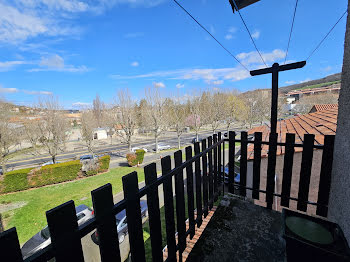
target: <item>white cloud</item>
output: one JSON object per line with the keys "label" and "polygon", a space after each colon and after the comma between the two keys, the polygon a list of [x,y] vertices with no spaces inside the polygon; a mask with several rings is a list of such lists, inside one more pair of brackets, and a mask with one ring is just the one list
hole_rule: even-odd
{"label": "white cloud", "polygon": [[229,33],[235,33],[237,30],[237,28],[235,27],[230,27],[228,30]]}
{"label": "white cloud", "polygon": [[183,88],[184,88],[184,84],[182,84],[178,83],[177,85],[176,83],[176,88],[180,89]]}
{"label": "white cloud", "polygon": [[302,83],[303,83],[311,81],[313,79],[308,78],[299,82]]}
{"label": "white cloud", "polygon": [[139,62],[135,61],[130,64],[130,65],[134,67],[138,67],[139,66]]}
{"label": "white cloud", "polygon": [[209,28],[209,30],[211,34],[215,34],[216,31],[213,25],[210,25]]}
{"label": "white cloud", "polygon": [[216,85],[220,85],[224,83],[224,81],[222,80],[215,80],[217,81],[213,81],[212,84]]}
{"label": "white cloud", "polygon": [[153,82],[153,86],[157,88],[165,88],[165,84],[162,82]]}
{"label": "white cloud", "polygon": [[256,30],[255,30],[252,35],[252,38],[257,39],[260,37],[260,31]]}
{"label": "white cloud", "polygon": [[[236,56],[242,63],[246,65],[257,64],[262,63],[262,61],[257,51],[254,51],[246,53],[241,53]],[[280,49],[276,49],[269,53],[260,52],[262,53],[261,54],[266,63],[269,63],[278,61],[284,58],[285,56],[285,51],[284,51]]]}
{"label": "white cloud", "polygon": [[230,40],[233,38],[232,34],[226,34],[225,37],[225,39]]}
{"label": "white cloud", "polygon": [[3,72],[11,70],[15,67],[19,65],[26,64],[28,64],[28,62],[22,61],[6,61],[4,62],[0,62],[0,72]]}
{"label": "white cloud", "polygon": [[49,91],[37,91],[25,90],[21,90],[23,93],[33,95],[52,95],[53,93]]}
{"label": "white cloud", "polygon": [[330,66],[326,66],[328,67],[322,68],[322,71],[327,72],[331,71],[333,68]]}
{"label": "white cloud", "polygon": [[16,88],[5,88],[0,85],[0,93],[17,93],[19,90]]}
{"label": "white cloud", "polygon": [[136,38],[144,36],[144,33],[142,32],[131,32],[133,33],[128,33],[124,35],[124,38]]}
{"label": "white cloud", "polygon": [[74,107],[79,107],[79,108],[83,107],[87,107],[91,106],[91,103],[83,102],[76,102],[71,105]]}
{"label": "white cloud", "polygon": [[289,85],[297,84],[295,83],[297,82],[292,80],[290,81],[286,81],[285,83]]}
{"label": "white cloud", "polygon": [[28,72],[52,71],[63,72],[79,72],[81,73],[90,71],[91,70],[84,65],[80,66],[67,65],[64,63],[64,59],[60,56],[56,54],[48,57],[42,57],[40,62],[39,63],[40,68],[37,68],[29,69]]}

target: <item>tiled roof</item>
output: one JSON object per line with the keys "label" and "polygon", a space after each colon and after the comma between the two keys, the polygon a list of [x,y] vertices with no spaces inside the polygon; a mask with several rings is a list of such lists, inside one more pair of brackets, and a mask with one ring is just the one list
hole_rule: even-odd
{"label": "tiled roof", "polygon": [[338,104],[317,104],[315,105],[314,105],[310,112],[322,111],[325,110],[334,109],[334,108],[338,109]]}
{"label": "tiled roof", "polygon": [[298,94],[312,94],[316,93],[325,92],[331,91],[340,90],[340,84],[336,84],[329,87],[315,88],[308,89],[294,90],[287,93],[286,96],[288,96]]}
{"label": "tiled roof", "polygon": [[[324,142],[324,135],[335,135],[336,130],[337,126],[337,122],[338,108],[336,108],[320,111],[303,115],[298,116],[288,119],[278,121],[277,126],[278,138],[278,142],[285,142],[287,132],[296,134],[295,139],[295,143],[302,143],[304,138],[305,134],[315,134],[315,144],[322,145]],[[253,134],[256,132],[262,132],[262,141],[269,141],[270,125],[263,125],[249,130],[247,135]],[[248,159],[250,160],[254,158],[254,144],[248,144]],[[262,157],[267,157],[268,149],[268,145],[262,145],[262,151],[261,153]],[[277,149],[277,155],[281,155],[284,154],[284,147],[278,146]],[[302,151],[302,148],[296,147],[294,152],[298,152]]]}

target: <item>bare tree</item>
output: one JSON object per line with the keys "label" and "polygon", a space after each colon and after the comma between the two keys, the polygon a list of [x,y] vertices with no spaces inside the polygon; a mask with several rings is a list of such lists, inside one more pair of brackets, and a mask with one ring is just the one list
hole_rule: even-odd
{"label": "bare tree", "polygon": [[67,138],[68,124],[61,111],[58,99],[52,96],[49,96],[44,99],[40,99],[38,105],[38,109],[40,110],[41,118],[37,123],[38,127],[38,131],[40,134],[40,143],[43,147],[46,152],[51,156],[53,163],[56,163],[56,157],[58,153],[63,151],[65,147],[65,143]]}
{"label": "bare tree", "polygon": [[6,171],[6,164],[8,160],[10,157],[11,150],[15,149],[15,145],[16,146],[18,142],[18,137],[17,132],[18,127],[14,126],[14,124],[10,123],[10,105],[4,101],[0,101],[0,165],[1,163],[3,173],[7,172]]}
{"label": "bare tree", "polygon": [[168,117],[169,125],[174,128],[177,134],[178,142],[178,149],[182,148],[181,147],[181,137],[183,133],[185,128],[186,112],[186,107],[180,102],[180,98],[178,97],[171,100],[171,102],[167,104],[167,113]]}
{"label": "bare tree", "polygon": [[196,138],[198,142],[199,136],[199,132],[205,123],[205,117],[206,119],[205,112],[205,106],[203,102],[203,100],[201,96],[195,96],[188,100],[187,105],[189,109],[190,114],[187,116],[186,120],[186,124],[192,128],[195,132]]}
{"label": "bare tree", "polygon": [[223,113],[224,107],[224,99],[223,101],[224,94],[222,93],[216,92],[218,93],[209,94],[207,99],[204,101],[202,101],[202,110],[206,110],[206,114],[207,118],[212,130],[212,133],[215,134],[215,133],[218,128],[220,124],[220,121],[224,119]]}
{"label": "bare tree", "polygon": [[118,105],[113,107],[113,116],[110,118],[116,120],[115,123],[119,125],[121,129],[117,133],[128,146],[129,153],[131,150],[131,144],[132,138],[135,133],[135,131],[137,124],[137,120],[136,103],[132,99],[130,93],[128,89],[123,89],[125,90],[120,90],[117,94],[118,101]]}
{"label": "bare tree", "polygon": [[82,139],[86,145],[90,153],[93,154],[94,144],[94,130],[96,129],[97,123],[95,118],[94,117],[94,112],[90,110],[86,110],[82,112],[81,121],[81,127],[80,131]]}
{"label": "bare tree", "polygon": [[159,152],[158,147],[158,140],[160,136],[166,128],[167,119],[166,118],[165,99],[162,98],[159,91],[159,88],[155,87],[151,87],[145,90],[146,96],[147,106],[145,112],[145,116],[149,122],[149,125],[154,135],[155,141],[155,148],[157,153]]}
{"label": "bare tree", "polygon": [[105,106],[103,102],[101,100],[98,93],[93,101],[93,114],[96,120],[97,124],[98,127],[102,127],[102,126],[104,123],[104,114]]}

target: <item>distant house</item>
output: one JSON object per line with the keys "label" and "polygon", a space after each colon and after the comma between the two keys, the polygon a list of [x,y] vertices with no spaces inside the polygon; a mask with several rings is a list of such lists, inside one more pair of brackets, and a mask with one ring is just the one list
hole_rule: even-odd
{"label": "distant house", "polygon": [[314,105],[311,109],[309,113],[319,112],[320,111],[332,109],[338,109],[338,104],[317,104],[319,105]]}
{"label": "distant house", "polygon": [[[283,120],[278,122],[277,130],[278,134],[278,142],[285,142],[286,133],[295,133],[295,143],[302,143],[305,134],[315,134],[315,139],[314,143],[321,145],[324,143],[324,135],[335,135],[337,124],[338,107],[327,109]],[[310,184],[309,201],[317,202],[322,154],[322,150],[316,149],[314,152]],[[298,193],[300,173],[300,169],[302,157],[302,147],[295,147],[293,167],[291,193],[291,197],[298,197]],[[282,184],[283,167],[284,157],[284,147],[278,146],[277,152],[275,180],[276,182],[275,191],[281,194]],[[268,145],[262,145],[261,172],[260,189],[266,190],[266,184],[268,160]],[[254,144],[249,144],[248,149],[247,182],[247,186],[252,186],[253,170],[254,148]],[[263,141],[268,141],[270,132],[270,128],[267,124],[254,128],[248,131],[248,135],[252,135],[256,132],[262,132],[262,137]],[[260,200],[253,200],[258,204],[265,206],[265,195],[260,194]],[[272,208],[282,210],[279,204],[281,199],[277,198],[273,201],[278,204]],[[296,210],[296,205],[295,201],[290,201],[290,207]],[[312,207],[307,211],[314,214],[315,210]],[[246,192],[251,194],[249,191]]]}
{"label": "distant house", "polygon": [[294,90],[287,93],[286,95],[287,99],[288,97],[292,97],[298,100],[303,96],[307,96],[320,94],[331,93],[339,93],[340,89],[340,83],[336,84],[334,84],[330,86],[324,87],[314,88],[306,89],[308,88],[298,90]]}
{"label": "distant house", "polygon": [[93,136],[94,140],[107,139],[108,137],[108,129],[104,128],[96,128],[94,131]]}

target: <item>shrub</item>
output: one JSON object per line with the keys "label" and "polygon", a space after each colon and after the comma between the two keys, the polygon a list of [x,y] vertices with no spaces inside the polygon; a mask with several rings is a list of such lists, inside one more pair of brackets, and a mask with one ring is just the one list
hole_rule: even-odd
{"label": "shrub", "polygon": [[85,176],[92,176],[97,174],[99,172],[96,170],[90,170],[85,172]]}
{"label": "shrub", "polygon": [[28,174],[32,169],[33,168],[29,168],[25,169],[15,170],[4,174],[4,178],[2,184],[2,192],[5,193],[11,192],[24,190],[28,188],[29,188],[28,179]]}
{"label": "shrub", "polygon": [[108,155],[106,155],[99,158],[99,166],[100,164],[98,172],[104,172],[108,171],[110,163],[110,156]]}
{"label": "shrub", "polygon": [[82,166],[79,160],[74,160],[76,161],[71,161],[57,164],[49,165],[45,166],[38,170],[34,172],[34,175],[30,179],[30,186],[34,187],[53,184],[69,181],[76,179],[79,172]]}
{"label": "shrub", "polygon": [[137,162],[140,164],[142,164],[144,159],[145,151],[142,149],[138,149],[137,151],[136,149],[136,154]]}
{"label": "shrub", "polygon": [[137,164],[137,158],[136,154],[130,153],[131,154],[127,154],[126,156],[129,166],[136,166]]}

